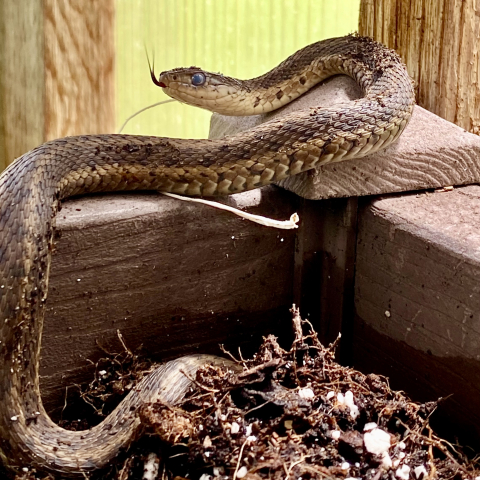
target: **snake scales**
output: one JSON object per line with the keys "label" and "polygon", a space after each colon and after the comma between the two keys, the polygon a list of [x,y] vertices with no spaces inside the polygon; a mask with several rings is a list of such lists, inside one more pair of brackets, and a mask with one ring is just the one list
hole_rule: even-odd
{"label": "snake scales", "polygon": [[128,190],[157,190],[193,195],[224,195],[255,188],[330,162],[361,157],[393,142],[401,133],[410,118],[414,104],[413,86],[404,66],[396,53],[367,38],[348,36],[319,42],[297,52],[273,70],[258,78],[242,81],[202,71],[194,67],[163,72],[155,83],[177,99],[223,113],[248,114],[265,112],[284,105],[327,77],[339,73],[353,77],[364,91],[364,98],[330,108],[316,108],[295,112],[235,136],[213,141],[118,135],[79,136],[50,141],[27,153],[10,165],[0,177],[0,454],[4,464],[14,469],[27,466],[58,474],[74,476],[103,467],[133,440],[140,428],[136,413],[139,405],[161,395],[166,402],[176,403],[190,386],[180,370],[192,373],[205,361],[223,361],[207,356],[190,356],[165,364],[149,376],[99,425],[87,431],[65,431],[52,422],[43,408],[39,387],[39,358],[55,218],[61,200],[74,195],[93,192]]}

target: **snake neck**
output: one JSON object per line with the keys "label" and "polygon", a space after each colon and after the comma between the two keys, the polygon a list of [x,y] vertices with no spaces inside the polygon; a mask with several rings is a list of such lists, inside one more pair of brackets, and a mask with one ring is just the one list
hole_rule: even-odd
{"label": "snake neck", "polygon": [[365,96],[375,97],[375,92],[371,87],[385,84],[392,81],[398,87],[401,83],[402,87],[393,90],[412,91],[412,83],[398,54],[367,37],[349,36],[329,39],[312,44],[296,52],[266,74],[247,80],[241,80],[215,73],[205,72],[212,84],[197,90],[186,83],[177,81],[178,71],[188,69],[175,69],[169,72],[163,72],[161,76],[167,83],[164,89],[165,93],[177,100],[225,115],[253,115],[271,112],[291,102],[324,80],[336,74],[345,74],[353,78],[364,92]]}

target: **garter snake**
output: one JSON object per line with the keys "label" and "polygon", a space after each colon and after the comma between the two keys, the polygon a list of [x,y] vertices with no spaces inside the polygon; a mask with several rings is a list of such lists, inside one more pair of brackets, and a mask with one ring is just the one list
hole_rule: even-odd
{"label": "garter snake", "polygon": [[213,357],[190,356],[167,363],[146,379],[99,425],[87,431],[68,432],[52,422],[42,406],[39,384],[39,365],[42,329],[47,292],[55,216],[61,201],[73,195],[94,192],[129,190],[158,190],[183,194],[208,196],[230,194],[262,186],[330,162],[359,158],[387,146],[400,135],[410,118],[415,101],[412,81],[397,54],[370,39],[352,35],[318,42],[297,52],[271,71],[257,78],[244,81],[206,72],[194,67],[172,70],[152,79],[168,94],[182,101],[225,114],[242,115],[266,112],[290,102],[319,82],[335,74],[347,74],[357,81],[365,95],[361,99],[327,108],[318,107],[291,113],[234,136],[218,140],[192,140],[122,135],[100,135],[69,137],[47,142],[19,158],[4,171],[0,179],[0,455],[5,465],[14,468],[27,466],[63,475],[76,476],[103,467],[133,440],[140,427],[136,415],[139,404],[162,394],[164,401],[176,403],[190,385],[179,370],[191,372]]}

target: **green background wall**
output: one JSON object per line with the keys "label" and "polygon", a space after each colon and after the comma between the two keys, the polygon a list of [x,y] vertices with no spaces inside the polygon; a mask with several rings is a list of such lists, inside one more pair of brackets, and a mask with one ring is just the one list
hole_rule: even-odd
{"label": "green background wall", "polygon": [[[263,73],[303,46],[321,39],[347,34],[357,30],[360,0],[116,0],[116,39],[117,45],[116,84],[117,126],[119,127],[128,116],[145,106],[168,98],[150,79],[144,46],[148,50],[150,57],[155,53],[155,68],[157,73],[176,67],[194,65],[240,78],[249,78]],[[210,113],[175,102],[157,107],[141,114],[128,124],[123,133],[129,133],[176,137],[205,138],[208,134]]]}

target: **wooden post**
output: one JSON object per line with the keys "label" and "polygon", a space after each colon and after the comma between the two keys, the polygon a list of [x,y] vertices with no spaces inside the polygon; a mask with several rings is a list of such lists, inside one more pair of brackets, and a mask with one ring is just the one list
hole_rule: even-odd
{"label": "wooden post", "polygon": [[33,0],[26,2],[18,2],[14,0],[5,0],[0,3],[0,171],[4,169],[12,160],[30,149],[43,142],[44,138],[43,125],[44,112],[43,39],[42,27],[43,21],[43,12],[41,0]]}
{"label": "wooden post", "polygon": [[88,0],[30,0],[24,3],[13,0],[3,0],[0,4],[0,171],[20,155],[49,139],[70,135],[109,132],[114,132],[114,0],[107,0],[93,4]]}
{"label": "wooden post", "polygon": [[403,57],[410,73],[417,83],[417,101],[419,105],[473,133],[480,134],[480,2],[476,0],[361,0],[359,26],[359,34],[370,36],[396,50]]}

